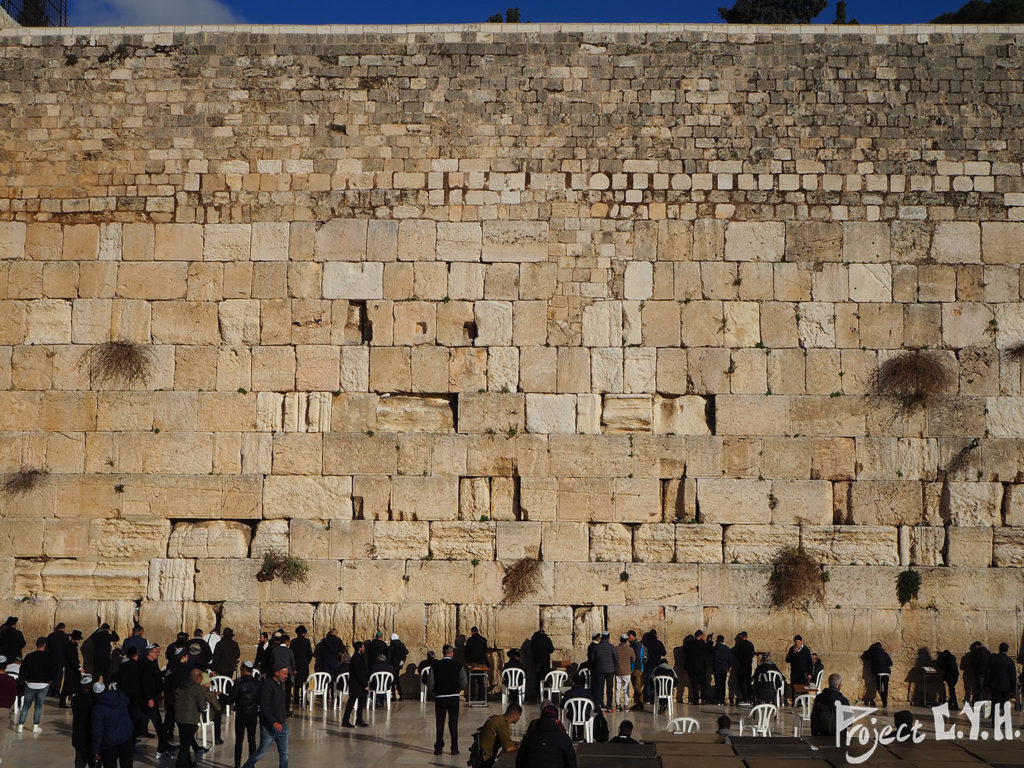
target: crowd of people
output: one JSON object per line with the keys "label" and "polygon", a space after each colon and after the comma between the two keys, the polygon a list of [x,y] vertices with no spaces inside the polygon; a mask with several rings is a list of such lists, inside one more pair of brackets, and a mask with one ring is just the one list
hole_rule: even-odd
{"label": "crowd of people", "polygon": [[[399,679],[410,653],[396,633],[386,642],[383,631],[349,648],[333,628],[314,645],[305,627],[260,633],[251,661],[245,659],[232,630],[181,632],[166,649],[148,639],[138,624],[123,641],[105,622],[88,635],[59,623],[48,636],[37,638],[30,653],[16,617],[9,617],[0,630],[0,714],[9,715],[19,702],[16,729],[22,731],[31,712],[34,733],[42,730],[43,705],[49,696],[61,708],[70,708],[75,766],[132,766],[134,748],[140,739],[156,738],[156,758],[174,758],[176,768],[191,768],[205,749],[196,743],[199,726],[210,720],[216,745],[223,744],[221,729],[224,706],[233,708],[234,768],[251,768],[274,746],[284,768],[288,760],[288,718],[312,672],[326,672],[333,684],[347,672],[347,696],[340,725],[347,728],[367,727],[366,708],[381,705],[380,697],[402,698]],[[474,744],[489,761],[502,751],[519,753],[519,765],[542,765],[537,755],[550,750],[555,765],[572,734],[565,734],[557,713],[571,699],[588,699],[594,718],[603,721],[603,712],[641,711],[654,702],[658,689],[686,695],[690,704],[739,705],[782,702],[808,691],[826,704],[842,699],[836,673],[824,683],[824,661],[796,635],[784,658],[789,674],[784,676],[768,652],[758,652],[746,632],[739,632],[730,647],[723,636],[697,630],[674,649],[670,665],[667,648],[653,628],[641,636],[631,628],[613,644],[609,630],[594,634],[583,661],[565,666],[570,688],[551,691],[551,701],[541,701],[540,717],[530,723],[521,745],[511,740],[511,726],[520,720],[523,702],[516,691],[504,713],[487,719]],[[472,691],[469,670],[487,670],[492,656],[487,639],[476,628],[409,669],[435,705],[435,755],[446,748],[459,755],[459,715],[462,696],[487,699],[486,675],[474,674]],[[976,641],[959,661],[949,650],[942,651],[935,662],[953,708],[957,706],[956,688],[962,673],[964,701],[989,700],[996,704],[1010,700],[1021,682],[1005,642],[994,655]],[[527,696],[540,698],[540,687],[553,668],[554,643],[541,628],[518,649],[509,650],[503,669],[521,669],[530,684]],[[878,641],[864,651],[866,703],[873,705],[876,695],[887,708],[893,660]],[[374,672],[390,673],[391,690],[371,691],[370,680]],[[230,685],[214,686],[214,678],[228,678]],[[658,678],[670,678],[671,685],[659,685]]]}

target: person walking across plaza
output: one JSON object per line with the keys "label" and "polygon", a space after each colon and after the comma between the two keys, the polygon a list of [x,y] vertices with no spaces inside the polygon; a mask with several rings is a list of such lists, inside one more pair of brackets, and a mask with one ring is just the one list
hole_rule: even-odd
{"label": "person walking across plaza", "polygon": [[[253,675],[254,664],[246,660],[243,664],[239,678],[235,680],[224,703],[234,708],[234,768],[240,768],[243,741],[248,740],[248,756],[252,757],[257,751],[256,736],[258,724],[260,693],[260,685]],[[227,641],[227,629],[218,647]]]}
{"label": "person walking across plaza", "polygon": [[22,662],[19,674],[19,679],[25,681],[25,690],[24,699],[18,722],[17,732],[22,732],[30,708],[34,707],[33,716],[33,732],[42,732],[41,721],[43,704],[50,684],[54,676],[54,666],[51,658],[46,651],[46,640],[43,636],[36,639],[36,651],[26,655]]}
{"label": "person walking across plaza", "polygon": [[451,753],[455,755],[459,754],[458,743],[458,728],[460,697],[461,691],[467,687],[467,674],[465,668],[454,661],[454,648],[449,644],[445,644],[442,651],[443,656],[433,668],[434,684],[436,737],[434,747],[434,755],[441,755],[445,746],[444,737],[445,720],[447,719],[451,745]]}
{"label": "person walking across plaza", "polygon": [[285,684],[290,673],[288,666],[280,666],[274,670],[272,677],[262,683],[260,699],[260,743],[256,753],[250,756],[244,765],[244,768],[253,768],[260,759],[269,752],[271,745],[276,745],[279,759],[279,768],[288,768],[289,758],[288,744],[289,732],[287,721],[288,713],[288,698]]}

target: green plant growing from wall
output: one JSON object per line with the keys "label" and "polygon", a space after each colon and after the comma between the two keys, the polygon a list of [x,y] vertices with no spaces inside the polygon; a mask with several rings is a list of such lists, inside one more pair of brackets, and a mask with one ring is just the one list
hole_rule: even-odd
{"label": "green plant growing from wall", "polygon": [[257,580],[263,582],[279,579],[286,584],[303,583],[307,581],[310,568],[307,562],[301,558],[289,555],[276,550],[269,550],[264,555],[262,565],[256,576]]}
{"label": "green plant growing from wall", "polygon": [[767,583],[772,607],[779,608],[808,608],[812,602],[823,602],[825,585],[829,579],[821,564],[806,552],[802,546],[786,546],[779,549],[771,561],[772,571]]}
{"label": "green plant growing from wall", "polygon": [[905,605],[911,601],[918,598],[922,580],[921,573],[912,568],[909,568],[899,573],[896,580],[896,585],[897,597],[901,606]]}

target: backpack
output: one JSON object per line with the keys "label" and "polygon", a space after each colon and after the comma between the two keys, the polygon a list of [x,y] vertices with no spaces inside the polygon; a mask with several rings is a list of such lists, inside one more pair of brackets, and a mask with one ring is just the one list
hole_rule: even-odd
{"label": "backpack", "polygon": [[471,768],[483,768],[488,765],[493,764],[493,760],[489,761],[485,758],[484,752],[481,741],[481,729],[477,729],[472,736],[472,743],[469,750],[467,765]]}
{"label": "backpack", "polygon": [[602,743],[608,743],[610,736],[608,723],[602,712],[598,711],[594,717],[593,734],[595,742]]}

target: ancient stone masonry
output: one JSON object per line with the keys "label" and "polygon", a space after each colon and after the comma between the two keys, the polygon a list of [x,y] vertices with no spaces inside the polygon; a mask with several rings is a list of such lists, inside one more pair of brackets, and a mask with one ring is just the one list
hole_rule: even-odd
{"label": "ancient stone masonry", "polygon": [[[122,628],[138,616],[154,638],[219,620],[249,638],[259,625],[338,626],[345,637],[395,629],[412,648],[435,647],[472,625],[506,648],[544,624],[559,649],[576,658],[593,629],[658,628],[673,645],[700,625],[729,637],[746,628],[759,647],[778,651],[799,630],[831,669],[860,674],[859,653],[877,638],[893,650],[902,676],[920,647],[962,649],[970,639],[1019,645],[1024,629],[1024,307],[1021,303],[1024,223],[1024,28],[536,27],[7,30],[0,32],[0,473],[0,592],[31,635],[59,619],[86,630],[100,617]],[[872,391],[878,365],[908,349],[938,353],[952,383],[927,405],[911,409]],[[799,543],[830,572],[823,603],[807,610],[769,609],[765,585],[778,547]],[[255,580],[264,552],[300,555],[312,566],[306,585]],[[541,560],[540,586],[520,601],[502,606],[504,570],[525,557]],[[128,386],[94,367],[98,349],[142,354],[148,378]],[[912,564],[924,577],[919,599],[899,606],[895,575]]]}

